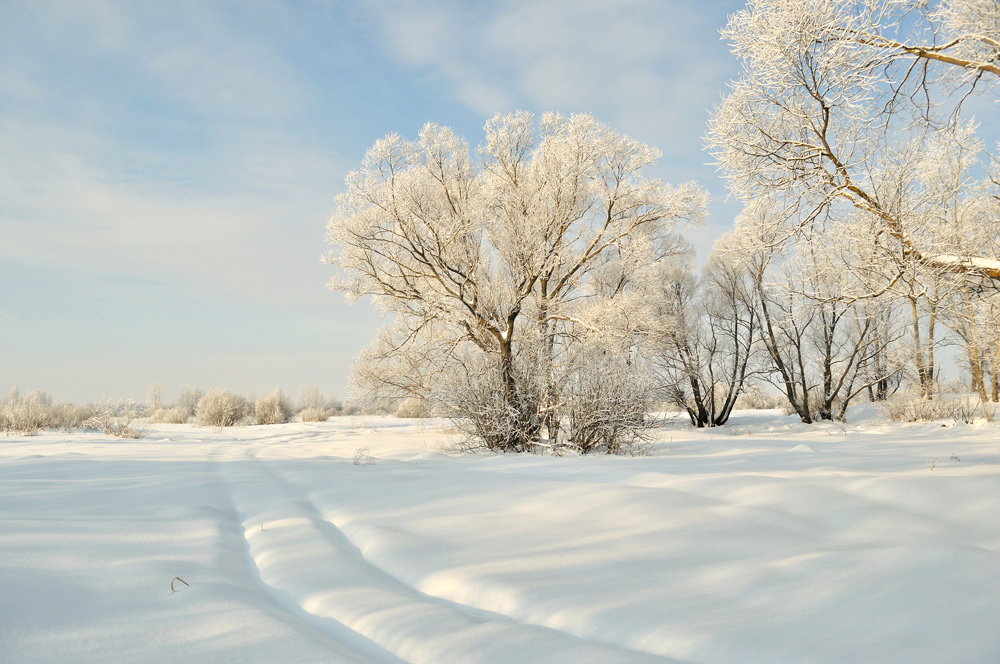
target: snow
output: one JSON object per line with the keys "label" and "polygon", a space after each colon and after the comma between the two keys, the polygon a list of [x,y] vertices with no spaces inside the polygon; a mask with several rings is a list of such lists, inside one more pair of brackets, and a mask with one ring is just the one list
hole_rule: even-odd
{"label": "snow", "polygon": [[[778,413],[736,413],[728,427],[702,431],[668,420],[648,458],[446,454],[451,437],[443,422],[371,417],[216,430],[183,425],[153,425],[146,439],[127,442],[86,431],[0,439],[0,662],[942,662],[1000,662],[1000,428],[995,425],[887,424],[871,412],[853,412],[854,424],[803,425]],[[367,447],[374,465],[354,465],[357,449]]]}
{"label": "snow", "polygon": [[944,254],[929,257],[929,260],[942,265],[955,265],[970,268],[976,270],[983,270],[989,272],[1000,272],[1000,260],[977,256],[964,256]]}

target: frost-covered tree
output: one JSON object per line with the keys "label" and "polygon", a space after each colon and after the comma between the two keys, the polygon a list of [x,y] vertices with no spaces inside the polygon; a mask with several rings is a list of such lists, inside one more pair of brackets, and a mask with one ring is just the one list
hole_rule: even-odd
{"label": "frost-covered tree", "polygon": [[[899,336],[893,327],[887,325],[873,299],[852,297],[851,292],[866,292],[870,286],[858,283],[857,270],[847,270],[843,259],[858,260],[866,245],[858,240],[859,228],[852,222],[830,223],[829,234],[802,234],[793,238],[782,231],[787,225],[786,217],[796,210],[772,198],[756,201],[737,219],[734,231],[725,238],[728,261],[744,265],[757,296],[754,300],[758,309],[759,337],[768,358],[770,380],[783,392],[794,410],[806,424],[818,420],[843,419],[849,401],[872,386],[888,391],[902,367],[891,346]],[[862,262],[869,263],[877,257],[870,255]]]}
{"label": "frost-covered tree", "polygon": [[[983,144],[975,136],[975,126],[970,123],[956,123],[932,135],[932,140],[927,141],[918,161],[918,171],[914,187],[929,203],[924,221],[929,241],[949,250],[956,259],[965,262],[978,255],[1000,255],[1000,221],[989,194],[991,183],[984,178],[977,178],[976,173],[983,151]],[[993,352],[991,345],[999,334],[993,314],[995,295],[1000,284],[975,271],[954,272],[944,271],[934,292],[941,295],[942,322],[955,333],[964,349],[973,388],[984,402],[988,399],[987,374],[991,372]]]}
{"label": "frost-covered tree", "polygon": [[543,115],[537,126],[529,113],[496,115],[485,125],[486,141],[474,152],[449,129],[428,123],[414,142],[392,134],[374,144],[358,171],[352,172],[328,227],[329,262],[340,269],[331,286],[353,298],[370,295],[391,320],[360,359],[355,379],[367,391],[389,400],[413,396],[451,404],[460,414],[479,417],[492,412],[475,433],[488,447],[505,450],[529,450],[544,434],[554,439],[561,426],[562,393],[556,378],[567,351],[584,333],[615,334],[609,327],[629,328],[629,321],[602,316],[608,302],[628,297],[631,288],[651,274],[657,258],[674,247],[672,230],[681,219],[696,220],[703,214],[707,195],[692,183],[673,188],[643,175],[660,153],[585,116]]}
{"label": "frost-covered tree", "polygon": [[690,256],[661,264],[652,299],[657,313],[656,321],[646,334],[650,355],[659,368],[667,398],[685,411],[693,425],[699,427],[721,426],[727,422],[746,381],[758,370],[759,350],[755,342],[759,324],[756,292],[749,272],[740,258],[718,248],[732,247],[730,235],[725,235],[716,242],[717,249],[704,267],[700,279],[695,275]]}
{"label": "frost-covered tree", "polygon": [[[880,242],[924,267],[1000,280],[1000,256],[988,251],[960,252],[953,246],[929,241],[921,220],[927,217],[926,207],[898,205],[893,186],[886,188],[886,174],[892,175],[900,148],[920,152],[941,128],[956,125],[965,96],[976,91],[993,96],[1000,81],[1000,5],[993,0],[751,0],[746,9],[733,15],[723,33],[742,65],[742,74],[713,115],[709,135],[713,151],[734,192],[746,201],[777,192],[799,200],[806,213],[795,218],[799,224],[812,227],[832,205],[849,205],[877,222]],[[990,196],[994,234],[998,209],[995,189]]]}

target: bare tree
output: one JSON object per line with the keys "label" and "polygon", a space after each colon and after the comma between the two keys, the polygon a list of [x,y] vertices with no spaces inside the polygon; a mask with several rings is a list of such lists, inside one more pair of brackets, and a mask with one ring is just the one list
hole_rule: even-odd
{"label": "bare tree", "polygon": [[151,413],[155,413],[163,408],[163,388],[161,382],[151,383],[148,388],[147,393],[147,402],[150,412]]}
{"label": "bare tree", "polygon": [[[796,239],[780,234],[784,215],[794,213],[771,198],[755,202],[738,218],[729,242],[729,253],[746,266],[755,291],[760,323],[760,340],[767,353],[773,380],[804,423],[843,418],[850,400],[874,384],[886,386],[901,369],[897,362],[890,361],[889,346],[899,337],[883,325],[871,298],[858,299],[849,293],[868,291],[867,284],[857,285],[855,271],[847,270],[842,258],[846,254],[856,261],[865,244],[857,241],[856,223],[833,223],[826,233],[801,233]],[[849,237],[851,242],[834,239]]]}
{"label": "bare tree", "polygon": [[[695,427],[711,427],[726,424],[747,379],[756,372],[759,353],[755,341],[758,326],[756,292],[748,272],[741,260],[733,260],[731,255],[716,252],[709,258],[700,280],[694,275],[690,258],[664,263],[657,282],[656,304],[657,324],[647,332],[651,356],[659,368],[668,399],[684,409]],[[725,235],[716,242],[717,247],[731,244],[731,236]]]}

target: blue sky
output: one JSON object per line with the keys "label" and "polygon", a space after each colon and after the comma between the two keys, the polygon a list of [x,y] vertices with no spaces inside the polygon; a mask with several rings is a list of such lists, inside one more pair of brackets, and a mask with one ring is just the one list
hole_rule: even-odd
{"label": "blue sky", "polygon": [[369,304],[350,305],[325,287],[331,269],[321,263],[326,221],[345,178],[373,142],[390,131],[413,137],[426,121],[450,126],[476,144],[484,121],[497,112],[514,110],[584,112],[663,151],[655,175],[672,182],[696,180],[713,192],[712,214],[705,226],[685,232],[703,255],[737,212],[701,146],[709,111],[738,69],[717,31],[743,2],[670,0],[473,2],[44,2],[0,2],[0,348],[0,387],[41,388],[60,400],[91,401],[104,395],[144,397],[148,384],[161,381],[169,401],[183,385],[263,392],[278,384],[294,395],[302,385],[318,385],[328,394],[346,395],[348,366],[380,323]]}

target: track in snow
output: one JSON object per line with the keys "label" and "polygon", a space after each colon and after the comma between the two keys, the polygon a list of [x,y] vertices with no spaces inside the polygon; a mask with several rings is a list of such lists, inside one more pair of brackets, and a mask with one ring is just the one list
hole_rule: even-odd
{"label": "track in snow", "polygon": [[661,662],[674,660],[585,639],[546,627],[519,623],[511,617],[463,605],[423,593],[367,561],[357,547],[332,523],[324,518],[309,497],[256,458],[251,447],[244,461],[226,461],[218,464],[231,494],[236,529],[246,542],[249,574],[276,606],[369,661],[388,664],[397,662],[432,663],[447,661],[457,652],[463,652],[463,661],[504,663],[514,661],[559,662]]}

